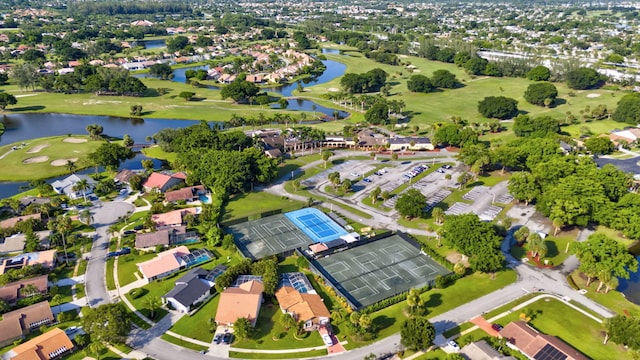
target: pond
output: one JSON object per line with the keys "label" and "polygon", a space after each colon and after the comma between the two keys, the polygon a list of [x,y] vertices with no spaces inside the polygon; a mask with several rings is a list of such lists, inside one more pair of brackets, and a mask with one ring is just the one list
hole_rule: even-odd
{"label": "pond", "polygon": [[[619,285],[617,289],[619,291],[626,297],[626,299],[636,304],[640,305],[640,269],[635,272],[630,274],[630,278],[628,280],[624,279],[619,279]],[[640,255],[636,258],[640,263]]]}
{"label": "pond", "polygon": [[[327,69],[319,76],[306,78],[301,81],[304,86],[311,86],[326,83],[343,75],[346,70],[346,65],[337,61],[329,60],[322,60]],[[336,109],[329,108],[318,104],[314,101],[302,99],[290,100],[287,110],[300,111],[314,111],[333,117]],[[180,68],[173,71],[173,75],[172,82],[186,83],[187,79],[185,75],[186,71],[191,70],[208,70],[210,65],[202,65]],[[294,90],[298,87],[297,82],[280,86],[266,87],[262,88],[263,90],[277,93],[287,97],[291,97]],[[339,50],[322,48],[322,53],[340,54]],[[210,85],[205,85],[204,88],[215,90],[220,90],[220,86]],[[349,112],[339,111],[339,116],[342,118],[349,116]],[[149,76],[148,74],[136,74],[135,77],[142,78]],[[272,104],[271,108],[279,108],[278,104]]]}
{"label": "pond", "polygon": [[[137,144],[146,143],[146,138],[165,128],[181,128],[193,125],[197,121],[187,120],[161,119],[134,119],[114,117],[43,113],[35,113],[31,114],[12,114],[3,116],[0,120],[6,127],[6,131],[0,138],[0,146],[16,142],[28,141],[29,139],[70,134],[87,134],[86,127],[90,124],[101,124],[104,129],[103,134],[118,137],[129,134]],[[0,198],[10,197],[22,191],[28,186],[28,182],[0,182]],[[141,160],[148,158],[142,153],[136,153],[135,157],[124,162],[120,167],[134,170],[142,169]],[[162,164],[159,160],[152,159],[156,168]],[[78,173],[91,173],[95,169],[86,169]],[[65,176],[49,179],[48,183],[54,181]],[[211,122],[212,127],[215,122]]]}
{"label": "pond", "polygon": [[166,47],[166,43],[164,39],[157,39],[155,40],[146,40],[138,41],[137,44],[145,47],[145,49],[153,49],[162,48]]}

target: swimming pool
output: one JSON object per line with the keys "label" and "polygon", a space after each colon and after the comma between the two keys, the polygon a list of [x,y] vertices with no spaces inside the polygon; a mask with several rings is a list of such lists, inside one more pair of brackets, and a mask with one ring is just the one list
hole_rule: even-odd
{"label": "swimming pool", "polygon": [[326,215],[317,209],[313,208],[307,208],[290,212],[284,214],[289,220],[314,242],[328,242],[337,239],[341,236],[348,234],[346,230],[341,227]]}
{"label": "swimming pool", "polygon": [[203,204],[207,204],[211,203],[211,200],[208,195],[201,195],[200,194],[199,199]]}

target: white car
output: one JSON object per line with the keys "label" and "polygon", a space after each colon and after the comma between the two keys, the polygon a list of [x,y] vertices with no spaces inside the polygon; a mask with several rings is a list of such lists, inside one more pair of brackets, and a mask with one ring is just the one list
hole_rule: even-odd
{"label": "white car", "polygon": [[453,340],[450,340],[446,343],[456,352],[458,352],[460,349],[458,344]]}
{"label": "white car", "polygon": [[324,342],[327,346],[332,346],[333,344],[333,340],[331,336],[326,334],[321,336]]}

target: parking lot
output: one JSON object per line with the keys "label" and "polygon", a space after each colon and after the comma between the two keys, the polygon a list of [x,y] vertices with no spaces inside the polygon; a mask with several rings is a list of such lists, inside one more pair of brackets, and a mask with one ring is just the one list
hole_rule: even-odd
{"label": "parking lot", "polygon": [[336,171],[340,173],[340,180],[349,179],[354,182],[363,180],[363,175],[372,171],[375,169],[375,165],[370,162],[364,161],[347,160],[340,164],[334,166],[302,181],[301,183],[303,186],[314,187],[324,182],[328,181],[328,175]]}

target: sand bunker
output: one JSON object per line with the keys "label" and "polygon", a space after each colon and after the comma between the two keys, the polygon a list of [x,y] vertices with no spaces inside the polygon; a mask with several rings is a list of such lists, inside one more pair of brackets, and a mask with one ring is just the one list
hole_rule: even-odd
{"label": "sand bunker", "polygon": [[89,141],[86,139],[78,138],[68,137],[63,140],[63,141],[69,143],[83,143]]}
{"label": "sand bunker", "polygon": [[75,162],[79,159],[77,158],[70,158],[68,159],[58,159],[51,161],[50,165],[55,166],[63,166],[67,165],[68,161]]}
{"label": "sand bunker", "polygon": [[331,87],[332,88],[328,88],[327,91],[332,92],[337,92],[341,91],[337,88]]}
{"label": "sand bunker", "polygon": [[601,96],[601,94],[595,93],[591,93],[585,96],[588,98],[596,98]]}
{"label": "sand bunker", "polygon": [[40,152],[43,149],[51,145],[49,144],[41,144],[43,145],[38,145],[26,151],[26,153],[36,153]]}
{"label": "sand bunker", "polygon": [[39,157],[34,157],[28,158],[22,161],[23,164],[39,163],[48,161],[50,157],[46,156],[37,156]]}

